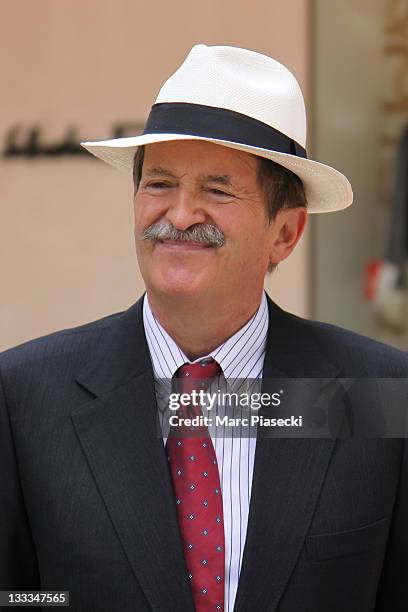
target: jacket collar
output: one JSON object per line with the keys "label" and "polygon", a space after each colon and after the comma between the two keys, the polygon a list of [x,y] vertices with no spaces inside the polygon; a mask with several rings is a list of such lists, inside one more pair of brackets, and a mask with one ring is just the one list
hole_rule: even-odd
{"label": "jacket collar", "polygon": [[[132,378],[147,372],[153,375],[153,371],[143,324],[143,296],[127,310],[108,318],[100,328],[97,350],[91,357],[87,367],[77,375],[77,381],[97,396],[121,385]],[[330,378],[338,376],[339,370],[326,356],[319,345],[312,328],[305,329],[305,321],[283,310],[267,296],[269,315],[269,326],[263,377],[275,376],[314,378]]]}

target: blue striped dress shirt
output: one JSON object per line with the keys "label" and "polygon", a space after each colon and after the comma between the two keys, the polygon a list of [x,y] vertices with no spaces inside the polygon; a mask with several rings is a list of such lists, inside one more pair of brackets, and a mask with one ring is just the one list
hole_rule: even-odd
{"label": "blue striped dress shirt", "polygon": [[[226,379],[262,378],[269,318],[266,297],[264,292],[261,302],[255,314],[245,325],[226,341],[210,353],[192,362],[187,357],[156,319],[150,308],[146,294],[144,298],[143,313],[144,327],[153,368],[159,405],[160,384],[168,384],[179,367],[186,363],[196,363],[210,357],[218,362]],[[233,612],[241,567],[247,527],[256,441],[256,437],[242,436],[213,436],[210,430],[217,458],[223,501],[225,540],[225,612]],[[166,444],[166,434],[163,430],[163,440]]]}

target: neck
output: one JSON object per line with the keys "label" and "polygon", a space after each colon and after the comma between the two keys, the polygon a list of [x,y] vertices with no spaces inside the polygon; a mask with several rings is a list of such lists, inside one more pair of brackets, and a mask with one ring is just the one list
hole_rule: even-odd
{"label": "neck", "polygon": [[191,361],[208,354],[227,340],[250,320],[259,307],[262,297],[262,292],[248,303],[241,303],[237,299],[215,304],[213,300],[205,300],[205,298],[194,298],[158,296],[148,290],[147,295],[150,307],[157,320]]}

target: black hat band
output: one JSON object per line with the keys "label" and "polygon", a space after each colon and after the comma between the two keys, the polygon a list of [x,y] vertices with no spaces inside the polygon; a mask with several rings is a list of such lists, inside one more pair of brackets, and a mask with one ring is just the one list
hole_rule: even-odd
{"label": "black hat band", "polygon": [[175,133],[234,142],[296,156],[303,158],[307,158],[306,150],[298,143],[278,130],[264,123],[246,115],[233,111],[221,108],[196,104],[173,102],[175,103],[158,103],[153,105],[144,129],[143,134],[155,134],[162,133],[171,134]]}

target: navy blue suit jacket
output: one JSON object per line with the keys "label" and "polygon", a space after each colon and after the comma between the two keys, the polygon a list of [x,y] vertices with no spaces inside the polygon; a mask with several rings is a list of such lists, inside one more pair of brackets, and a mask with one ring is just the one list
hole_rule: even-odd
{"label": "navy blue suit jacket", "polygon": [[[0,589],[70,590],[71,610],[89,612],[194,612],[181,546],[170,475],[161,438],[157,434],[153,375],[143,327],[141,299],[128,310],[76,328],[58,332],[1,353],[0,360]],[[403,439],[267,439],[257,441],[248,529],[234,612],[331,612],[408,611],[407,578],[408,529],[408,462],[406,446]],[[407,358],[405,353],[334,326],[305,320],[288,313],[269,300],[270,325],[263,377],[407,377]]]}

